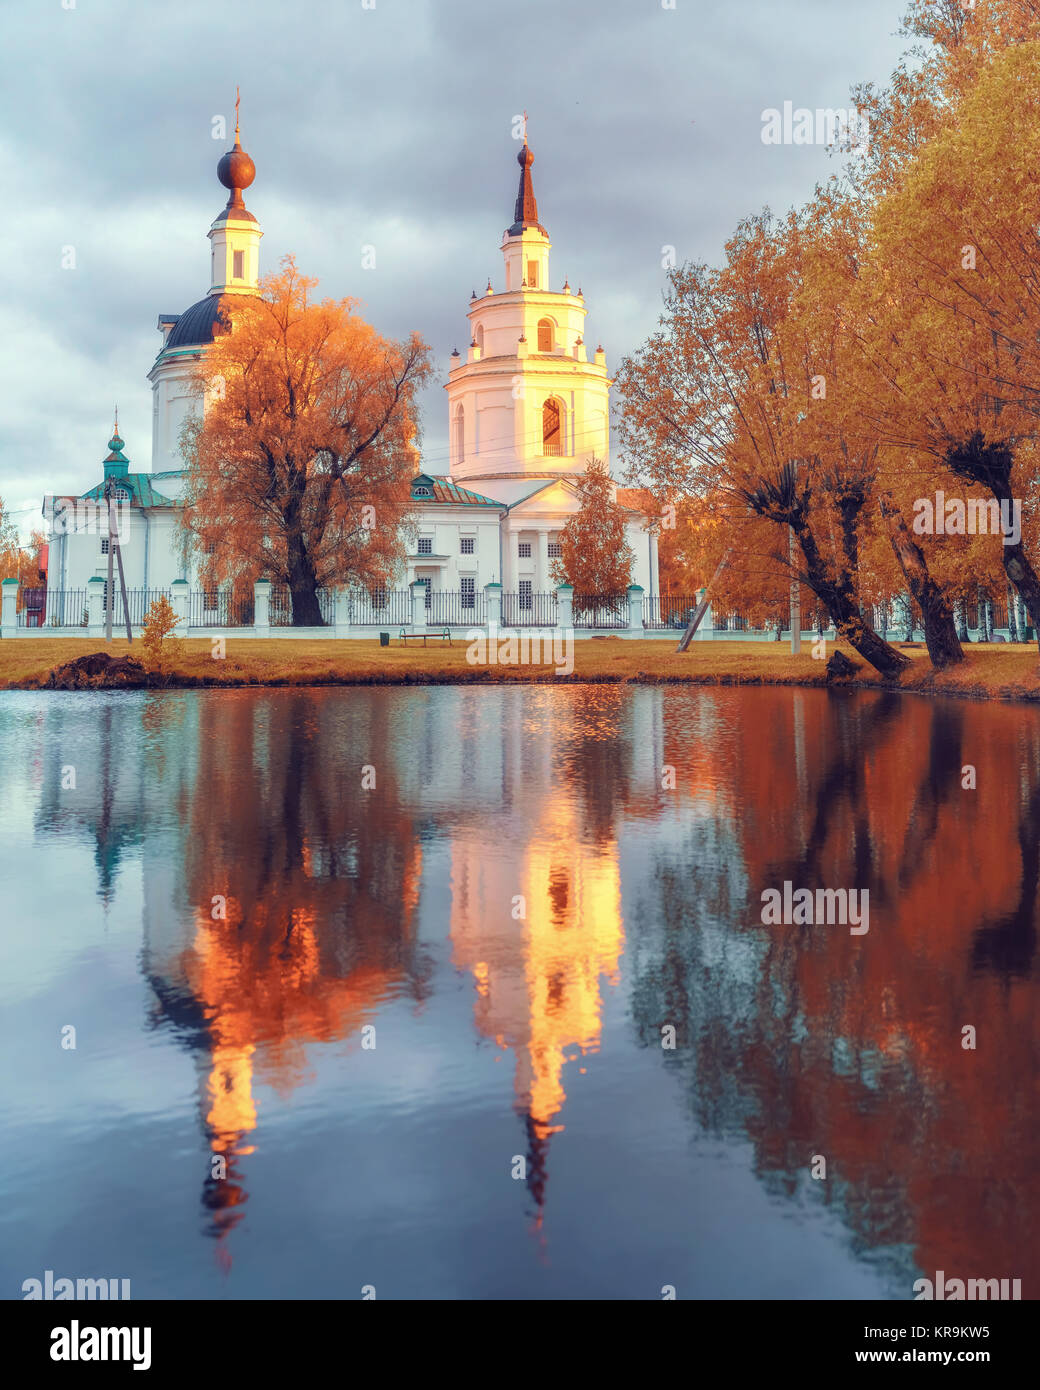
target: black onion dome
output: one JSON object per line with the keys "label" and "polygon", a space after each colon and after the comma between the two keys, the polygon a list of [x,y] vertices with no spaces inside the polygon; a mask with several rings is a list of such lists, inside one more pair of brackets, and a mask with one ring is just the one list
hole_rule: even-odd
{"label": "black onion dome", "polygon": [[209,345],[221,331],[226,331],[227,323],[220,313],[220,295],[211,295],[199,301],[180,315],[164,345],[164,350],[194,346]]}

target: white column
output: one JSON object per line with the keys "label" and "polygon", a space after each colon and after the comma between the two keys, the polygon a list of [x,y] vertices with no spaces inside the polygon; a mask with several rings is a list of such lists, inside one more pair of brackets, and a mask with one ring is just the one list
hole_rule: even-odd
{"label": "white column", "polygon": [[502,585],[496,582],[491,582],[484,586],[487,602],[487,619],[489,628],[500,629],[502,618]]}
{"label": "white column", "polygon": [[411,624],[413,630],[426,629],[427,623],[425,602],[426,594],[426,584],[416,581],[411,586],[412,603]]}
{"label": "white column", "polygon": [[538,551],[535,590],[540,593],[549,593],[550,585],[548,549],[548,530],[539,528],[538,535]]}
{"label": "white column", "polygon": [[557,626],[563,630],[573,629],[573,587],[569,584],[564,584],[557,587],[558,604],[557,615]]}
{"label": "white column", "polygon": [[270,604],[271,584],[269,580],[261,579],[254,584],[254,629],[265,634],[269,633],[270,623]]}
{"label": "white column", "polygon": [[509,546],[511,571],[510,590],[515,593],[519,593],[519,551],[520,535],[519,530],[513,530],[509,532],[510,538]]}
{"label": "white column", "polygon": [[642,615],[642,603],[644,591],[640,585],[630,585],[627,592],[629,605],[628,626],[629,630],[642,630],[643,626]]}
{"label": "white column", "polygon": [[104,635],[104,592],[105,580],[99,576],[92,576],[87,582],[88,620],[88,627],[89,635],[93,637],[99,637]]}
{"label": "white column", "polygon": [[349,635],[351,623],[351,596],[349,588],[340,586],[335,589],[334,624],[333,629],[335,637],[345,637]]}
{"label": "white column", "polygon": [[658,536],[656,532],[652,532],[650,536],[650,591],[651,595],[659,595],[659,563]]}
{"label": "white column", "polygon": [[19,585],[17,578],[9,578],[2,581],[2,601],[0,601],[0,630],[14,634],[17,624],[17,600]]}

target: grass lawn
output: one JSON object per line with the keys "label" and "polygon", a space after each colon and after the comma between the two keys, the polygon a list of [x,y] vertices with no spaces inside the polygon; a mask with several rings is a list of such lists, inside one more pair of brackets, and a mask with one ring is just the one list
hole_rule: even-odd
{"label": "grass lawn", "polygon": [[[686,654],[677,654],[674,641],[613,639],[574,641],[574,673],[560,678],[552,665],[475,665],[467,662],[468,644],[459,636],[450,648],[438,643],[400,645],[395,637],[388,648],[380,648],[377,638],[358,640],[227,639],[225,660],[214,659],[209,639],[185,640],[182,657],[173,663],[171,684],[206,685],[392,684],[564,680],[583,682],[821,685],[825,682],[824,662],[811,659],[811,644],[804,641],[802,655],[792,657],[786,644],[729,641],[693,643]],[[1040,700],[1040,666],[1035,645],[968,645],[964,662],[952,671],[937,675],[932,669],[923,646],[906,650],[914,663],[898,684],[902,689],[990,698]],[[53,667],[98,650],[144,659],[139,640],[129,649],[125,640],[114,640],[108,649],[102,640],[18,638],[0,641],[0,689],[39,687]],[[889,685],[864,663],[853,684],[866,687]],[[857,654],[842,646],[858,662]]]}

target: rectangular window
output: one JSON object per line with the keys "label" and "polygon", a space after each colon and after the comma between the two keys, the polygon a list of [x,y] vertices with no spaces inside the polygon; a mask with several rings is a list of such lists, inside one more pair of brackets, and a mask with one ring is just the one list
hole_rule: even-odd
{"label": "rectangular window", "polygon": [[527,281],[528,287],[534,288],[538,288],[538,264],[537,260],[528,260],[527,267]]}
{"label": "rectangular window", "polygon": [[519,580],[519,608],[522,610],[531,610],[533,606],[532,591],[532,581],[528,580]]}
{"label": "rectangular window", "polygon": [[372,591],[371,595],[373,608],[377,610],[388,608],[388,591],[383,588],[379,588]]}
{"label": "rectangular window", "polygon": [[109,552],[110,544],[110,540],[108,536],[103,536],[101,539],[101,554],[106,556]]}
{"label": "rectangular window", "polygon": [[244,252],[240,250],[233,251],[233,278],[239,280],[244,278]]}
{"label": "rectangular window", "polygon": [[475,537],[462,537],[460,540],[460,553],[466,555],[471,555],[475,553]]}
{"label": "rectangular window", "polygon": [[518,549],[519,558],[531,558],[532,551],[531,542],[519,542]]}
{"label": "rectangular window", "polygon": [[549,558],[562,558],[562,546],[560,542],[550,541],[547,547],[547,553]]}
{"label": "rectangular window", "polygon": [[461,591],[461,608],[471,610],[475,608],[475,579],[471,577],[461,577],[460,581]]}
{"label": "rectangular window", "polygon": [[432,579],[428,577],[419,580],[425,587],[425,607],[428,611],[432,605]]}
{"label": "rectangular window", "polygon": [[417,553],[423,555],[430,555],[433,553],[432,546],[432,537],[419,537],[418,544]]}
{"label": "rectangular window", "polygon": [[205,610],[210,611],[216,610],[218,606],[218,589],[215,587],[208,587],[203,589],[203,605]]}

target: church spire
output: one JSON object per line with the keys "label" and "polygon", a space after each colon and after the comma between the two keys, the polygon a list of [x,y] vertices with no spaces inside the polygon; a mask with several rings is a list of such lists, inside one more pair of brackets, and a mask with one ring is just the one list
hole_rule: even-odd
{"label": "church spire", "polygon": [[525,228],[536,228],[545,234],[545,230],[538,222],[538,212],[531,172],[534,156],[528,144],[526,132],[527,116],[524,112],[524,146],[516,158],[521,167],[519,187],[514,209],[514,222],[508,231],[507,235],[520,235]]}
{"label": "church spire", "polygon": [[228,202],[213,224],[208,234],[211,242],[211,280],[210,297],[228,294],[256,294],[259,286],[259,241],[262,234],[256,218],[245,206],[242,192],[254,182],[256,171],[253,160],[241,145],[239,114],[240,96],[236,87],[236,120],[234,146],[221,157],[217,167],[217,178],[229,192]]}
{"label": "church spire", "polygon": [[241,192],[254,182],[256,172],[254,162],[241,146],[239,116],[240,94],[236,87],[236,116],[235,139],[233,148],[224,154],[218,164],[217,173],[219,180],[230,192],[224,215],[225,219],[231,217],[255,221],[246,209]]}

